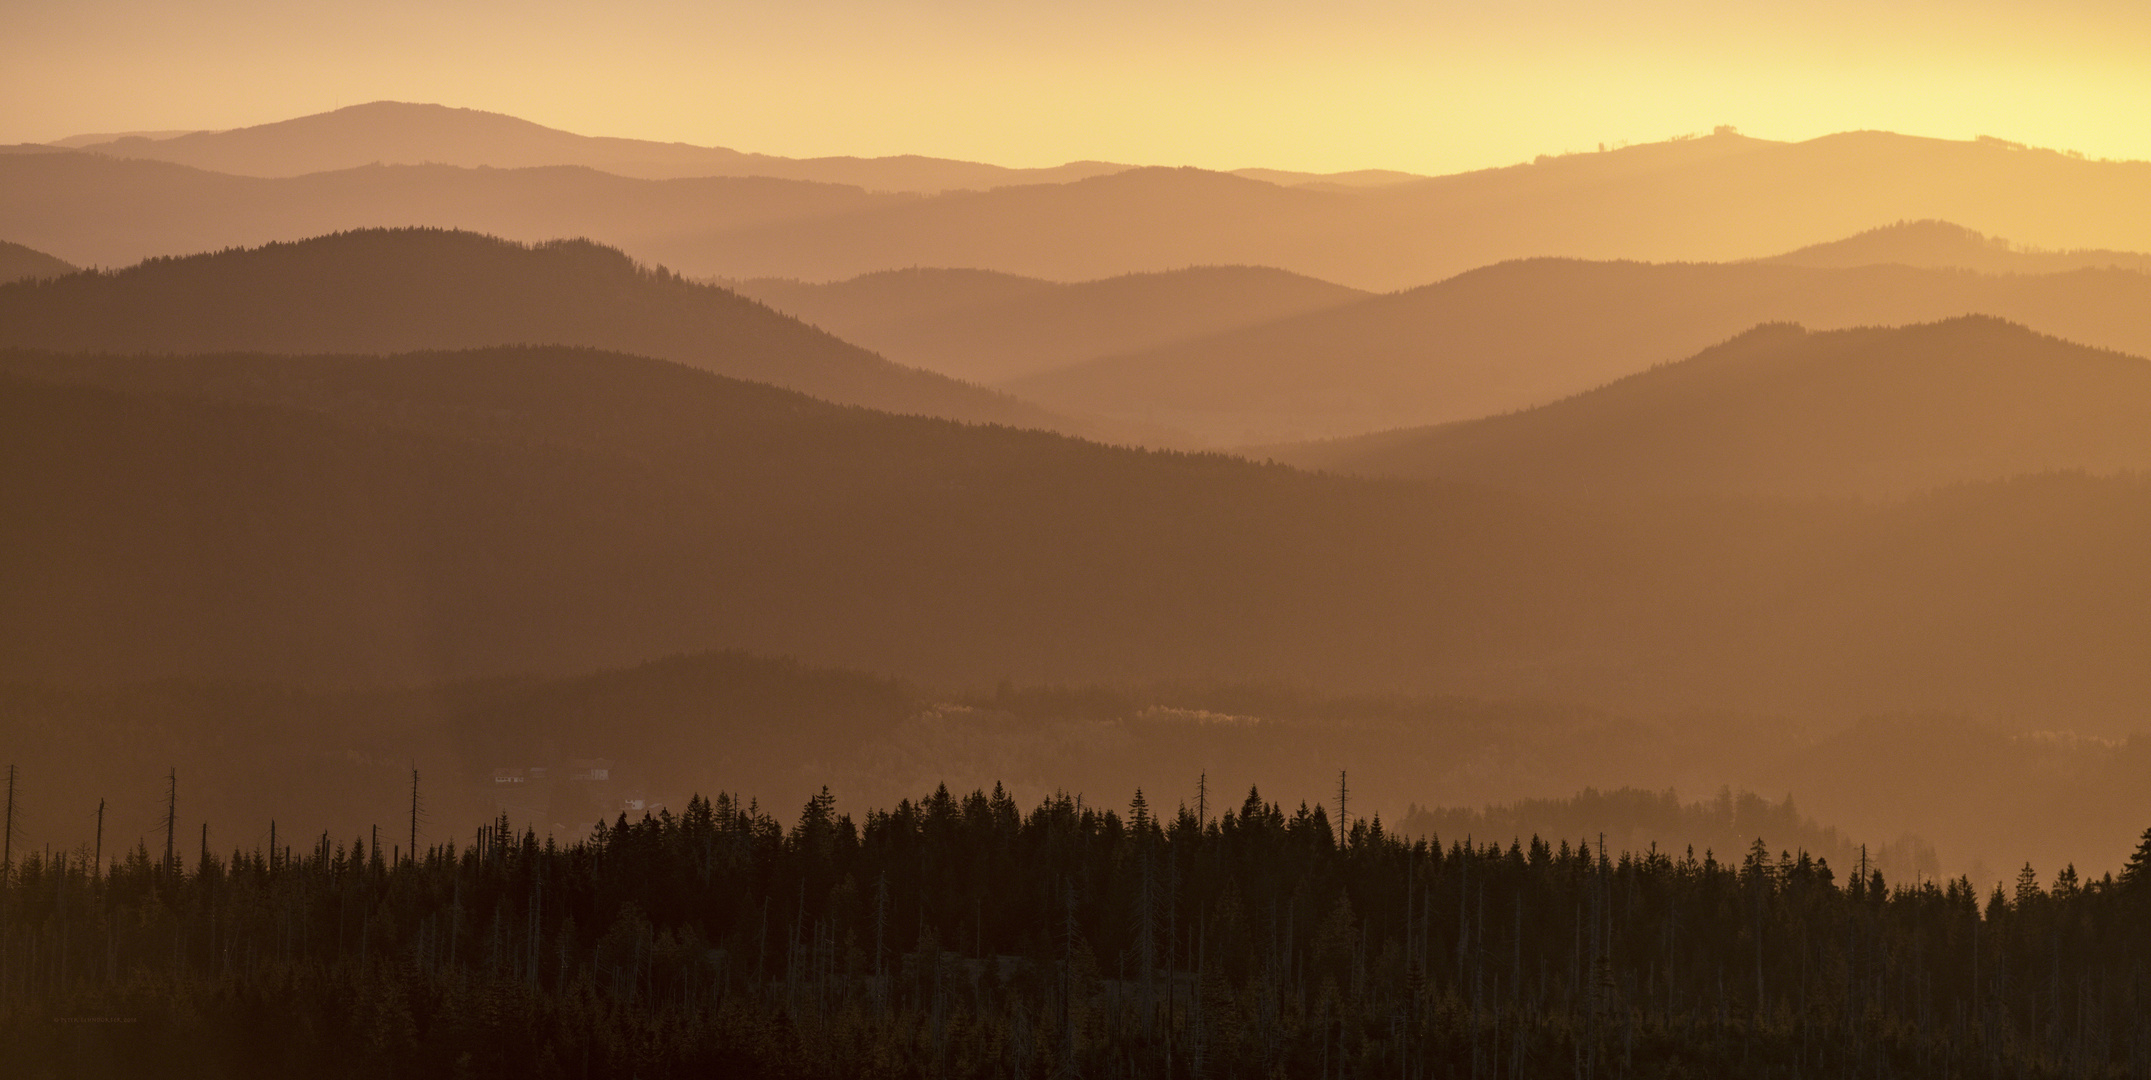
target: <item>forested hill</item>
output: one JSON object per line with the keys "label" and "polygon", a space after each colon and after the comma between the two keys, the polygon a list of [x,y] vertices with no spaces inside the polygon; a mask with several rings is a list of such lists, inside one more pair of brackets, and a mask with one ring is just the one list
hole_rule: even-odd
{"label": "forested hill", "polygon": [[0,241],[0,284],[27,278],[61,276],[75,272],[75,266],[47,254],[16,243]]}
{"label": "forested hill", "polygon": [[887,361],[730,292],[638,266],[619,251],[584,241],[557,241],[528,246],[471,233],[428,229],[360,230],[291,243],[146,262],[124,270],[0,287],[0,345],[69,350],[176,352],[255,350],[292,353],[379,352],[521,344],[582,345],[664,358],[729,376],[785,386],[829,400],[899,412],[1036,427],[1067,423],[1001,394]]}
{"label": "forested hill", "polygon": [[1919,326],[1812,333],[1787,325],[1761,327],[1694,356],[1540,408],[1479,420],[1277,451],[1277,456],[1300,464],[1372,475],[1443,477],[1539,491],[1557,490],[1613,498],[1672,493],[1896,497],[1945,485],[2065,468],[2100,473],[2151,469],[2151,360],[2071,344],[1999,320],[1973,317]]}
{"label": "forested hill", "polygon": [[378,358],[9,356],[0,401],[12,617],[0,657],[10,677],[118,679],[175,674],[314,682],[425,682],[484,673],[587,671],[692,649],[741,648],[954,685],[1167,678],[1277,678],[1330,688],[1409,689],[1688,708],[1821,709],[1833,715],[1934,708],[2045,714],[2079,729],[2126,734],[2151,681],[2138,656],[2151,634],[2151,488],[2138,479],[2056,475],[1953,489],[1896,505],[1691,503],[1588,510],[1460,485],[1326,478],[1220,456],[1135,452],[1042,433],[891,416],[617,354],[544,347]]}

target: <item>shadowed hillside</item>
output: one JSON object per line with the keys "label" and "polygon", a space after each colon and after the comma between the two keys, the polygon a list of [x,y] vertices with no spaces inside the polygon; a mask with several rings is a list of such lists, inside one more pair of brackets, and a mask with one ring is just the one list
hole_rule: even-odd
{"label": "shadowed hillside", "polygon": [[1664,365],[1560,402],[1516,414],[1322,444],[1278,454],[1293,463],[1372,475],[1435,477],[1612,499],[1681,493],[1793,496],[1897,496],[1939,486],[2054,470],[2151,471],[2151,360],[2069,344],[1995,319],[1973,317],[1914,327],[1811,333],[1787,324],[1761,327],[1682,362]]}
{"label": "shadowed hillside", "polygon": [[[1503,623],[1557,616],[1558,580],[1587,581],[1605,558],[1532,524],[1542,514],[1501,496],[1323,479],[1228,458],[1127,452],[1049,435],[856,411],[655,361],[557,349],[363,358],[18,359],[14,371],[132,391],[13,381],[7,387],[7,489],[23,512],[6,523],[17,589],[7,671],[56,678],[165,675],[393,681],[624,664],[690,647],[734,646],[960,681],[1364,668],[1369,634],[1420,620],[1380,595],[1402,590],[1430,609],[1471,608]],[[1418,628],[1419,648],[1448,649],[1501,636],[1484,625]],[[1316,628],[1363,627],[1322,646]],[[1376,667],[1404,658],[1384,648]]]}
{"label": "shadowed hillside", "polygon": [[1144,352],[1101,359],[1005,384],[1010,390],[1051,407],[1179,428],[1228,445],[1335,436],[1467,419],[1543,404],[1696,352],[1762,322],[1796,322],[1814,329],[1917,323],[1976,313],[1995,315],[2086,344],[2151,356],[2151,276],[2122,270],[2082,270],[2055,275],[2001,276],[1900,266],[1822,269],[1760,264],[1660,264],[1532,260],[1486,267],[1419,289]]}
{"label": "shadowed hillside", "polygon": [[1973,270],[1986,273],[2057,273],[2071,270],[2117,268],[2143,272],[2151,269],[2151,254],[2104,250],[2048,251],[2023,249],[2002,240],[1945,221],[1925,220],[1879,227],[1842,240],[1817,244],[1760,261],[1786,265],[1835,268],[1888,264]]}
{"label": "shadowed hillside", "polygon": [[0,344],[35,348],[134,351],[388,352],[512,344],[567,344],[613,349],[672,360],[726,375],[789,387],[832,401],[975,421],[1050,427],[1056,418],[1000,394],[889,362],[720,288],[639,267],[620,252],[584,241],[556,241],[529,247],[471,233],[425,230],[374,230],[176,259],[0,289]]}
{"label": "shadowed hillside", "polygon": [[1366,293],[1262,267],[1198,267],[1065,285],[980,271],[922,269],[887,271],[824,285],[769,279],[731,283],[733,289],[899,362],[982,383],[998,382],[1097,357],[1151,347],[1350,303]]}
{"label": "shadowed hillside", "polygon": [[2151,676],[2139,659],[2151,636],[2151,483],[2063,474],[1957,488],[1894,505],[1677,502],[1571,509],[1471,487],[1319,477],[1223,457],[1122,451],[1052,435],[875,414],[631,357],[549,349],[363,358],[12,356],[0,432],[11,605],[0,676],[65,680],[155,676],[414,683],[498,672],[588,670],[696,648],[740,648],[917,677],[940,685],[1214,677],[1589,701],[1618,706],[1808,711],[1837,717],[1906,708],[2052,717],[2055,726],[2119,734],[2138,722]]}
{"label": "shadowed hillside", "polygon": [[16,243],[0,241],[0,284],[33,277],[55,277],[75,272],[76,267],[59,259]]}
{"label": "shadowed hillside", "polygon": [[434,164],[502,169],[573,165],[646,180],[703,177],[763,177],[852,185],[876,191],[930,192],[1069,180],[1116,171],[1126,166],[1084,161],[1047,169],[1018,169],[910,155],[880,158],[835,157],[803,160],[678,143],[577,135],[501,114],[429,104],[379,101],[269,124],[225,131],[186,133],[160,139],[138,137],[83,143],[71,139],[83,150],[118,157],[167,161],[216,172],[259,177],[286,177],[365,166]]}

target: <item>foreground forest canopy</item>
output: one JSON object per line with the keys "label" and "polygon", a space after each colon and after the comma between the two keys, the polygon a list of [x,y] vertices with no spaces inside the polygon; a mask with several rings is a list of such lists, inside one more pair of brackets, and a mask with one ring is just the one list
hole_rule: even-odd
{"label": "foreground forest canopy", "polygon": [[1286,808],[1251,790],[1239,807],[1155,813],[1138,791],[1124,813],[1061,794],[1026,812],[1000,788],[956,798],[945,788],[854,821],[818,794],[791,825],[730,795],[602,827],[587,841],[562,846],[497,821],[470,843],[384,852],[380,838],[319,838],[230,853],[135,850],[117,864],[38,854],[9,869],[0,901],[0,1030],[14,1074],[31,1078],[248,1075],[561,1077],[1392,1076],[2143,1076],[2151,1062],[2151,828],[2119,877],[2022,876],[1984,897],[1967,881],[1888,882],[1880,872],[1755,843],[1736,860],[1654,850],[1614,853],[1594,838],[1408,838],[1322,805]]}

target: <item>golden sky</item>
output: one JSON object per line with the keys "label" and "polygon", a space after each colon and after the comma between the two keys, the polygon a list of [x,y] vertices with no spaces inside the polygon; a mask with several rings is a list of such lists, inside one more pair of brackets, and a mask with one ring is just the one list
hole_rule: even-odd
{"label": "golden sky", "polygon": [[360,4],[294,0],[8,0],[0,9],[0,142],[45,141],[85,132],[243,126],[387,98],[500,111],[571,131],[691,142],[793,156],[917,153],[1015,165],[1047,165],[1073,159],[1328,171],[1381,167],[1442,173],[1734,124],[1751,136],[1792,140],[1863,127],[1958,139],[1984,134],[2100,157],[2151,159],[2151,5],[2139,0],[2022,0],[1583,3],[1579,0],[1299,0],[1113,0],[993,2],[986,0],[621,0],[604,6],[560,0],[397,0]]}

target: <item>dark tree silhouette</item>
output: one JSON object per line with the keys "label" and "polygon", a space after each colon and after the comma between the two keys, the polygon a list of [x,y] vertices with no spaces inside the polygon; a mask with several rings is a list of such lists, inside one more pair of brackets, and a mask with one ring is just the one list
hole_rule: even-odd
{"label": "dark tree silhouette", "polygon": [[1061,794],[1024,814],[1001,789],[958,796],[944,789],[855,820],[818,792],[790,830],[749,800],[693,798],[684,811],[602,823],[588,842],[561,845],[497,820],[471,837],[395,861],[367,841],[162,863],[141,846],[108,867],[68,854],[32,854],[7,878],[0,1031],[14,1075],[625,1076],[1394,1076],[1627,1075],[2140,1076],[2151,1061],[2151,927],[2141,908],[2151,833],[2121,878],[2031,877],[1982,905],[1968,880],[1893,886],[1864,866],[1841,884],[1826,861],[1753,841],[1738,863],[1534,837],[1501,844],[1405,837],[1366,817],[1339,836],[1320,805],[1287,811],[1256,793],[1207,823],[1185,806],[1166,819],[1138,795],[1125,816]]}

